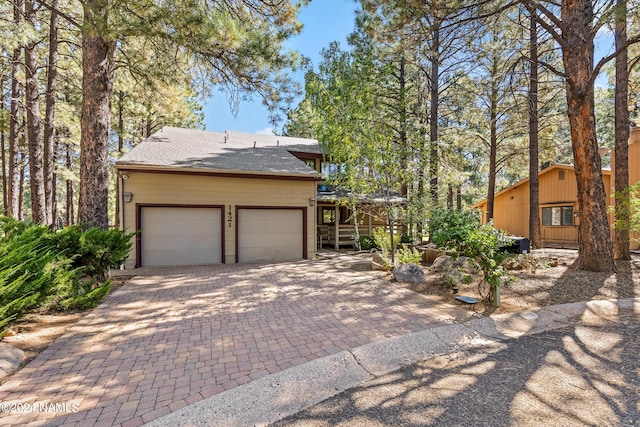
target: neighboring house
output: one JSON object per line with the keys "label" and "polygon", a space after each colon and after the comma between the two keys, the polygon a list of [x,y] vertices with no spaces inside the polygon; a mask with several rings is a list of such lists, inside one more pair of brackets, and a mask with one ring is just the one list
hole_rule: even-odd
{"label": "neighboring house", "polygon": [[[576,177],[573,166],[554,164],[542,169],[539,173],[539,197],[541,224],[541,233],[543,244],[549,244],[573,246],[578,244],[578,231],[579,227]],[[529,196],[529,179],[527,178],[497,193],[494,197],[494,210],[493,223],[495,227],[504,230],[511,235],[528,237],[530,209]],[[633,128],[629,143],[629,183],[634,184],[640,180],[640,128]],[[614,171],[604,169],[602,172],[608,207],[613,204],[612,194],[614,186]],[[483,223],[487,223],[487,200],[485,199],[471,206],[481,210]],[[610,224],[614,219],[610,212],[609,217]]]}
{"label": "neighboring house", "polygon": [[[327,202],[317,190],[318,184],[322,185],[320,172],[323,166],[323,155],[317,140],[233,132],[217,133],[166,127],[135,147],[116,162],[121,227],[129,232],[139,230],[125,267],[182,265],[314,259],[320,236],[328,244],[330,216],[326,214],[327,209],[334,213],[331,227],[335,236],[354,226],[348,219],[352,214],[336,200]],[[337,242],[334,236],[332,245],[353,244],[352,240]],[[327,225],[326,236],[322,236],[319,225]]]}

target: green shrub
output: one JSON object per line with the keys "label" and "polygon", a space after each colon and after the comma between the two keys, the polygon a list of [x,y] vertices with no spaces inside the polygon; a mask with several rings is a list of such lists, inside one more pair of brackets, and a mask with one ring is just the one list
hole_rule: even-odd
{"label": "green shrub", "polygon": [[131,239],[135,233],[127,234],[119,230],[103,230],[95,228],[84,229],[82,226],[76,225],[67,227],[57,232],[53,237],[53,242],[59,250],[69,254],[76,268],[83,267],[87,276],[103,281],[109,269],[117,266],[124,262],[131,247]]}
{"label": "green shrub", "polygon": [[413,238],[412,236],[407,234],[402,234],[404,235],[401,235],[399,243],[402,244],[412,244],[413,242]]}
{"label": "green shrub", "polygon": [[13,219],[1,218],[0,223],[3,237],[0,241],[0,328],[4,327],[9,321],[22,315],[27,311],[40,305],[59,284],[74,280],[76,273],[69,268],[71,262],[63,257],[58,255],[50,239],[51,233],[47,227],[25,223],[21,223]]}
{"label": "green shrub", "polygon": [[491,226],[482,224],[477,211],[450,211],[439,208],[431,211],[428,227],[430,235],[430,239],[436,246],[450,251],[457,256],[463,255],[468,257],[479,267],[483,274],[483,281],[491,287],[500,286],[501,282],[511,280],[501,263],[505,255],[499,250],[506,243],[506,236],[504,232]]}
{"label": "green shrub", "polygon": [[366,250],[379,249],[375,239],[373,237],[369,236],[360,236],[360,247],[362,250]]}
{"label": "green shrub", "polygon": [[[630,239],[637,242],[640,241],[637,234],[640,233],[640,183],[637,183],[628,187],[623,191],[614,193],[615,204],[622,206],[628,210],[628,217],[618,218],[615,222],[615,228],[618,230],[625,230],[631,233]],[[609,212],[615,212],[615,206],[612,205],[609,209]]]}
{"label": "green shrub", "polygon": [[[391,252],[392,245],[390,236],[387,230],[383,227],[378,227],[373,230],[373,237],[376,243],[377,248],[381,249],[385,256],[388,256]],[[394,243],[393,247],[397,248],[400,242],[400,235],[394,235]]]}
{"label": "green shrub", "polygon": [[94,307],[100,303],[109,292],[111,283],[109,279],[101,285],[93,285],[96,283],[92,281],[85,283],[86,284],[78,289],[78,294],[75,296],[71,296],[56,302],[55,308],[61,310],[79,309],[82,310],[88,309]]}
{"label": "green shrub", "polygon": [[396,257],[396,261],[400,264],[418,264],[422,261],[422,256],[420,252],[416,249],[408,248],[402,248],[397,251]]}
{"label": "green shrub", "polygon": [[84,231],[81,227],[73,226],[54,233],[46,227],[26,222],[21,222],[10,218],[0,217],[0,324],[0,332],[7,323],[36,308],[44,310],[66,310],[76,308],[86,309],[95,306],[108,294],[110,282],[103,283],[107,270],[123,262],[131,245],[130,240],[132,236],[117,230],[103,231],[95,228]]}

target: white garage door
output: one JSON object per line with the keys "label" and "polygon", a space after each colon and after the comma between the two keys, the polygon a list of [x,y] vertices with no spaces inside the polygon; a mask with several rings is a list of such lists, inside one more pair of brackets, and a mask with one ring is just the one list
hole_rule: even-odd
{"label": "white garage door", "polygon": [[243,208],[238,210],[238,262],[265,261],[277,261],[303,259],[303,217],[304,211],[300,209],[253,209]]}
{"label": "white garage door", "polygon": [[150,207],[142,207],[141,212],[141,266],[152,266],[191,265],[222,263],[221,208]]}

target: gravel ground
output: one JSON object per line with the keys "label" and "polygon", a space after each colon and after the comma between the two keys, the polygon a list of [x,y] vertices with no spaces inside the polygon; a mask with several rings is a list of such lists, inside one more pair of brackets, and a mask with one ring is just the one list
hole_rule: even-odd
{"label": "gravel ground", "polygon": [[336,396],[275,424],[279,426],[427,426],[640,426],[640,343],[640,314],[628,313],[616,319],[604,320],[596,324],[579,323],[569,327],[525,337],[492,347],[433,358],[370,381]]}
{"label": "gravel ground", "polygon": [[[606,299],[615,299],[640,297],[640,255],[634,254],[631,261],[618,261],[616,273],[595,273],[576,270],[574,264],[577,258],[577,251],[564,249],[542,249],[533,251],[532,255],[540,258],[553,257],[558,258],[558,266],[542,268],[532,271],[511,271],[517,280],[501,288],[501,307],[497,309],[480,304],[468,308],[486,315],[497,313],[532,311],[543,307],[567,303]],[[426,294],[439,296],[445,302],[456,304],[454,296],[450,290],[434,283],[435,275],[427,274],[430,281],[425,285],[403,285],[415,291]],[[461,286],[458,294],[480,298],[476,281],[471,284]],[[428,273],[428,267],[424,269]]]}

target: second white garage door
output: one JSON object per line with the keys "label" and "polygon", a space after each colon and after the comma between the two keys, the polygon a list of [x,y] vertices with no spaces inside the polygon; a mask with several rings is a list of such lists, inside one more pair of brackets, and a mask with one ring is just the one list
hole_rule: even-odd
{"label": "second white garage door", "polygon": [[263,209],[241,208],[238,212],[238,241],[237,249],[239,262],[265,261],[275,261],[294,260],[303,258],[304,214],[304,209]]}
{"label": "second white garage door", "polygon": [[222,214],[220,208],[162,207],[141,207],[141,266],[161,266],[184,265],[214,264],[222,262],[222,232],[221,228]]}

